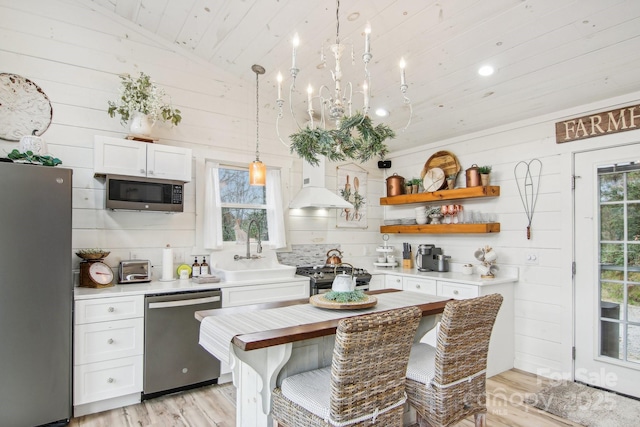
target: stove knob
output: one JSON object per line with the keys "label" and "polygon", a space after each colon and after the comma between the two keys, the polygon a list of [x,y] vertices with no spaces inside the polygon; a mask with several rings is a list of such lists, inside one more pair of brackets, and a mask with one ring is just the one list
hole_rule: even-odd
{"label": "stove knob", "polygon": [[320,278],[324,278],[324,272],[321,271],[319,274],[319,276]]}
{"label": "stove knob", "polygon": [[367,270],[365,269],[361,269],[361,274],[367,274]]}
{"label": "stove knob", "polygon": [[318,278],[318,274],[319,276],[318,272],[314,272],[312,275],[313,278]]}

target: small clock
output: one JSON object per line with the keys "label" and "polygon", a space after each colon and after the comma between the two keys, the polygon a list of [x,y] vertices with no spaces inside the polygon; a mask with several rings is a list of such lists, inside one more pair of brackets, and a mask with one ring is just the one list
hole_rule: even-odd
{"label": "small clock", "polygon": [[79,285],[83,287],[100,288],[113,286],[112,282],[114,277],[113,272],[109,266],[102,262],[98,261],[80,262],[80,281]]}
{"label": "small clock", "polygon": [[430,168],[425,174],[423,181],[424,192],[432,192],[437,191],[441,189],[445,183],[445,175],[444,171],[440,168]]}

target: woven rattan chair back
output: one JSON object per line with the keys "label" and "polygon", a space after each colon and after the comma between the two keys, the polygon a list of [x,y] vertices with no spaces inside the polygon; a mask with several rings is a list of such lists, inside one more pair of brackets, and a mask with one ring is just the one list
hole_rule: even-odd
{"label": "woven rattan chair back", "polygon": [[447,303],[443,314],[437,339],[434,375],[432,384],[423,384],[410,379],[407,380],[407,392],[410,404],[418,411],[419,426],[450,426],[473,414],[476,417],[476,426],[485,426],[486,402],[486,369],[489,343],[495,320],[503,299],[499,293],[465,300],[458,300]]}
{"label": "woven rattan chair back", "polygon": [[[337,329],[331,369],[330,420],[338,425],[374,414],[378,410],[393,407],[393,409],[378,415],[373,423],[371,419],[364,421],[347,424],[351,427],[368,426],[401,427],[404,407],[401,403],[405,398],[405,377],[410,351],[422,313],[418,307],[408,307],[348,318],[340,321]],[[278,422],[278,426],[296,427],[301,426],[330,426],[335,424],[328,423],[285,398],[278,387],[274,392],[272,408],[272,416]]]}
{"label": "woven rattan chair back", "polygon": [[472,299],[454,301],[447,303],[443,314],[437,339],[435,371],[435,381],[440,384],[449,384],[467,377],[486,369],[489,342],[497,314],[503,299],[498,293]]}

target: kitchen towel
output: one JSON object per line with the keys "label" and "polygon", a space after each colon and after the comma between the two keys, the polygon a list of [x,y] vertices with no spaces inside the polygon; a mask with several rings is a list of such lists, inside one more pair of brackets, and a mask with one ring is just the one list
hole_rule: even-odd
{"label": "kitchen towel", "polygon": [[170,281],[174,279],[173,274],[173,253],[172,249],[168,243],[164,249],[163,247],[162,260],[162,281]]}

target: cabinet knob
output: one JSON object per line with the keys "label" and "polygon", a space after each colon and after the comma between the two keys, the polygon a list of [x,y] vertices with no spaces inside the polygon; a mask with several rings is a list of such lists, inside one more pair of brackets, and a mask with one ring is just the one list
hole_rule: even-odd
{"label": "cabinet knob", "polygon": [[458,295],[459,293],[459,291],[458,290],[454,290],[453,293],[454,295]]}
{"label": "cabinet knob", "polygon": [[109,344],[113,344],[114,342],[115,341],[111,338],[109,339],[108,339],[107,343]]}
{"label": "cabinet knob", "polygon": [[109,307],[108,310],[108,312],[113,313],[115,310],[115,308],[113,307]]}
{"label": "cabinet knob", "polygon": [[399,283],[402,281],[400,279],[396,279],[396,282]]}
{"label": "cabinet knob", "polygon": [[155,172],[151,170],[147,173],[150,175],[153,175],[154,173]]}
{"label": "cabinet knob", "polygon": [[416,289],[420,289],[421,285],[420,287],[420,284],[416,284]]}
{"label": "cabinet knob", "polygon": [[140,169],[140,173],[144,174],[146,172],[145,169]]}
{"label": "cabinet knob", "polygon": [[108,384],[109,383],[113,383],[115,381],[114,379],[110,377],[110,378],[107,379]]}

